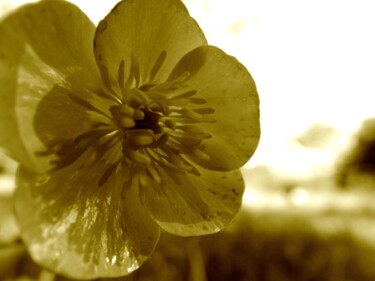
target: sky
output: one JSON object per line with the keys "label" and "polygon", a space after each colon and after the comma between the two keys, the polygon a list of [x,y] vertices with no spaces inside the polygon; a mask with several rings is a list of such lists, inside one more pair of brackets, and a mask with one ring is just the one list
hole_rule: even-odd
{"label": "sky", "polygon": [[[364,119],[374,115],[375,87],[375,36],[375,6],[371,0],[233,0],[185,0],[188,9],[204,31],[209,43],[219,47],[229,54],[235,56],[250,72],[256,81],[261,103],[261,115],[262,137],[257,152],[251,161],[252,165],[275,163],[282,165],[288,158],[288,148],[291,140],[302,133],[312,125],[317,123],[331,125],[343,134],[350,134],[355,131]],[[112,0],[72,0],[97,23],[112,7],[117,2]],[[2,13],[24,2],[24,0],[0,0],[0,9]]]}

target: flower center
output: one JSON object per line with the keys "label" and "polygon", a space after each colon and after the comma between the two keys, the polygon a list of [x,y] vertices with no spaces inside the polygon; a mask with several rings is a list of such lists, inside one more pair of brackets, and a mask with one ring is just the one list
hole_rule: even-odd
{"label": "flower center", "polygon": [[160,115],[146,108],[142,108],[144,109],[141,109],[144,114],[144,119],[139,120],[135,120],[135,129],[148,129],[152,130],[155,134],[163,132],[162,131],[162,129],[159,124]]}
{"label": "flower center", "polygon": [[[82,134],[72,141],[57,144],[51,149],[58,158],[54,163],[54,169],[59,169],[68,165],[85,153],[89,154],[93,162],[105,159],[105,163],[111,163],[103,173],[99,181],[99,186],[105,184],[108,178],[121,166],[138,175],[139,185],[147,185],[149,180],[160,183],[162,179],[161,169],[169,173],[180,174],[190,173],[199,175],[199,170],[195,167],[194,160],[209,161],[210,157],[204,151],[204,141],[212,137],[202,129],[200,124],[215,121],[210,115],[215,112],[212,108],[202,107],[207,101],[197,96],[197,91],[189,87],[186,81],[190,74],[184,73],[175,79],[158,84],[154,80],[166,57],[166,53],[162,52],[156,61],[146,82],[142,84],[138,63],[133,56],[128,77],[125,82],[125,61],[120,62],[118,72],[118,87],[115,91],[104,72],[103,81],[109,92],[105,97],[112,100],[114,105],[110,106],[109,111],[110,115],[104,114],[109,122],[101,123],[90,131]],[[84,103],[74,98],[75,102],[81,105]],[[114,152],[120,144],[120,153]],[[95,107],[92,103],[89,108],[94,109]],[[92,110],[100,114],[101,110]],[[88,108],[87,101],[84,107]]]}

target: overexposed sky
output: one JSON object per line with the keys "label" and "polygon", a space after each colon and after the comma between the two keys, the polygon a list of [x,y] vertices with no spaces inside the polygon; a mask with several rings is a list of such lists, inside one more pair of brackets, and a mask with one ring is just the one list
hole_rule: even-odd
{"label": "overexposed sky", "polygon": [[[372,115],[375,111],[375,5],[373,0],[214,0],[184,0],[187,7],[204,31],[210,44],[218,46],[241,61],[251,72],[257,84],[261,101],[262,140],[254,159],[256,163],[271,162],[282,155],[280,151],[288,140],[301,133],[312,124],[317,122],[331,125],[345,133],[353,131],[363,119]],[[71,0],[78,5],[97,23],[106,14],[117,1],[109,0]],[[26,1],[20,0],[0,0],[0,12],[11,9],[10,4],[14,6]]]}

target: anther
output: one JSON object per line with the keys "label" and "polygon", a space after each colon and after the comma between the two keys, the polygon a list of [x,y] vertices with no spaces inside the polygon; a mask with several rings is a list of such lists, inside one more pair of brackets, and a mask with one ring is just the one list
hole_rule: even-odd
{"label": "anther", "polygon": [[195,104],[204,104],[208,102],[204,99],[202,98],[189,98],[190,103]]}
{"label": "anther", "polygon": [[203,161],[210,161],[210,156],[199,149],[193,149],[192,151],[191,149],[191,154],[195,157]]}
{"label": "anther", "polygon": [[166,51],[162,51],[154,64],[150,74],[150,81],[154,80],[155,77],[158,72],[162,66],[166,58]]}
{"label": "anther", "polygon": [[121,90],[122,94],[124,94],[125,88],[125,83],[124,78],[125,80],[124,73],[124,60],[121,60],[118,71],[118,83]]}
{"label": "anther", "polygon": [[121,128],[126,128],[126,129],[135,127],[136,125],[136,123],[134,119],[130,117],[124,116],[122,117],[121,117],[117,119],[116,120],[118,124]]}
{"label": "anther", "polygon": [[186,108],[182,108],[182,109],[178,111],[181,115],[190,119],[196,120],[199,121],[203,119],[202,115],[192,110]]}
{"label": "anther", "polygon": [[168,128],[172,130],[175,130],[176,128],[176,122],[173,120],[167,119],[164,121],[164,125]]}
{"label": "anther", "polygon": [[146,117],[145,116],[144,112],[138,109],[136,109],[133,115],[134,120],[142,120]]}
{"label": "anther", "polygon": [[193,111],[198,113],[201,114],[211,114],[215,112],[215,110],[211,108],[196,108],[198,109],[193,109]]}
{"label": "anther", "polygon": [[177,129],[179,129],[187,133],[192,134],[203,134],[204,132],[200,127],[192,125],[181,125],[177,126]]}
{"label": "anther", "polygon": [[125,132],[126,137],[129,142],[133,145],[140,147],[148,146],[154,142],[154,134],[152,130],[148,129],[130,129]]}
{"label": "anther", "polygon": [[152,147],[160,147],[164,145],[168,142],[169,136],[169,134],[165,133],[164,133],[155,141],[154,142],[151,146]]}
{"label": "anther", "polygon": [[148,165],[152,162],[151,161],[150,157],[139,151],[136,151],[132,149],[127,147],[126,150],[124,148],[123,151],[128,158],[138,164],[144,165]]}
{"label": "anther", "polygon": [[135,56],[132,53],[131,60],[131,66],[130,73],[133,74],[135,79],[136,83],[135,87],[138,87],[140,82],[140,71],[139,64]]}
{"label": "anther", "polygon": [[146,106],[148,105],[150,101],[146,94],[144,92],[137,88],[135,88],[131,90],[132,94],[132,99],[141,106]]}
{"label": "anther", "polygon": [[188,91],[178,94],[171,95],[167,98],[171,100],[177,99],[188,98],[189,98],[195,95],[198,92],[195,90],[191,90],[189,91]]}
{"label": "anther", "polygon": [[149,165],[151,166],[148,166],[146,170],[148,175],[155,181],[158,183],[161,183],[161,177],[159,173],[154,165]]}
{"label": "anther", "polygon": [[99,186],[103,186],[107,181],[112,174],[114,173],[118,165],[122,159],[121,158],[114,163],[108,167],[99,180],[98,183]]}

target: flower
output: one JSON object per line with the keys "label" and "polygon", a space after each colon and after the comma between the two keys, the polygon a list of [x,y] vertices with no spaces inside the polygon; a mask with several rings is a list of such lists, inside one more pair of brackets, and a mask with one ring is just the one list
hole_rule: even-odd
{"label": "flower", "polygon": [[67,1],[51,0],[26,5],[5,18],[0,25],[0,99],[0,144],[20,165],[16,181],[15,206],[23,240],[34,260],[46,268],[73,278],[85,279],[126,275],[138,268],[151,254],[158,240],[160,228],[170,233],[184,236],[209,234],[219,231],[231,221],[240,208],[244,184],[239,168],[250,159],[259,141],[259,101],[254,81],[244,66],[218,48],[208,45],[203,33],[179,0],[122,0],[96,27],[77,7]]}

